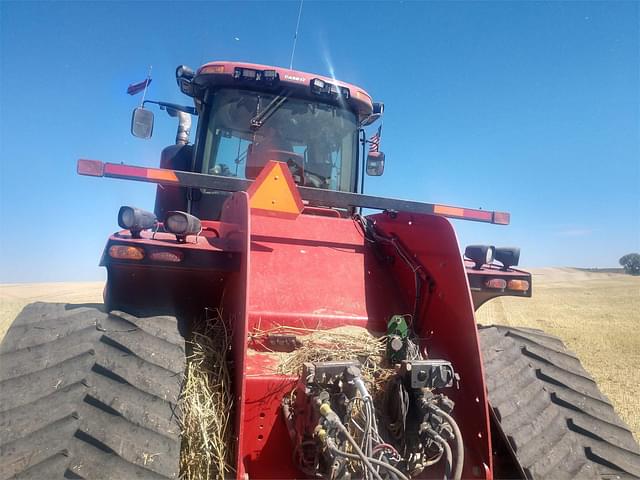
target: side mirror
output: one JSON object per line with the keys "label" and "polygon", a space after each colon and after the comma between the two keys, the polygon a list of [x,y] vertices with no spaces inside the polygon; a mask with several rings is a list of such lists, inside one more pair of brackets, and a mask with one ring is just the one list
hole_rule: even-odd
{"label": "side mirror", "polygon": [[362,121],[361,126],[362,127],[371,125],[383,116],[384,108],[384,103],[373,103],[372,113],[366,118]]}
{"label": "side mirror", "polygon": [[372,176],[380,176],[384,173],[385,159],[385,154],[382,152],[369,152],[366,163],[366,171],[367,175]]}
{"label": "side mirror", "polygon": [[381,118],[381,114],[376,113],[369,115],[365,120],[364,119],[360,125],[362,127],[368,126],[374,123],[380,118]]}
{"label": "side mirror", "polygon": [[151,138],[153,131],[154,117],[153,112],[142,107],[138,107],[133,110],[131,125],[131,132],[133,136],[140,138],[147,139]]}

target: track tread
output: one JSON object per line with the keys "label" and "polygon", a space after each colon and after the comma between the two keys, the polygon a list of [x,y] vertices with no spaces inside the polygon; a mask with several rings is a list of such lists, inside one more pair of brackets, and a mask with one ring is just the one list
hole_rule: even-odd
{"label": "track tread", "polygon": [[640,478],[640,448],[626,425],[618,416],[607,398],[600,392],[596,383],[584,369],[576,355],[567,350],[560,339],[537,330],[499,326],[480,326],[479,333],[490,404],[500,421],[501,427],[526,475],[531,478],[633,478]]}
{"label": "track tread", "polygon": [[38,322],[34,322],[24,325],[20,325],[12,326],[7,333],[0,347],[0,353],[4,354],[58,340],[58,339],[72,335],[78,330],[88,327],[95,326],[100,314],[105,315],[100,312],[92,312],[74,311],[73,315],[65,316],[58,319],[54,318],[48,318]]}
{"label": "track tread", "polygon": [[176,412],[185,360],[184,340],[174,317],[137,318],[122,312],[105,313],[101,308],[38,303],[25,307],[12,326],[0,349],[0,478],[177,478],[179,471],[180,434]]}
{"label": "track tread", "polygon": [[95,333],[95,326],[93,325],[77,331],[72,335],[38,345],[0,354],[0,363],[3,367],[0,373],[0,381],[17,377],[41,370],[60,363],[82,352],[92,350]]}

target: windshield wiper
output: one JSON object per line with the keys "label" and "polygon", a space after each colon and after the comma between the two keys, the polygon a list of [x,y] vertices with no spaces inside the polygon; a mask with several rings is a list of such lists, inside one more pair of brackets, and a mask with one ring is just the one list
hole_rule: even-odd
{"label": "windshield wiper", "polygon": [[[284,93],[275,97],[267,106],[264,110],[258,111],[256,115],[250,120],[250,127],[252,131],[256,131],[261,128],[268,119],[285,103],[288,98],[288,93]],[[258,103],[258,110],[259,108],[259,101]]]}

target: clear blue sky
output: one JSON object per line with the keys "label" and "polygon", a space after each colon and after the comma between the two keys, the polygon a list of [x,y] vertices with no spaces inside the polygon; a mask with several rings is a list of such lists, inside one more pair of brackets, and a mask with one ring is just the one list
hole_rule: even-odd
{"label": "clear blue sky", "polygon": [[[294,66],[298,69],[337,77],[362,86],[386,106],[382,147],[388,157],[385,176],[368,180],[368,192],[388,196],[512,212],[512,226],[504,227],[455,221],[461,244],[482,243],[522,246],[522,264],[533,266],[615,267],[620,256],[640,249],[640,123],[639,2],[472,2],[468,3],[380,2],[327,3],[307,1],[304,5]],[[180,63],[194,67],[211,60],[240,60],[288,66],[298,2],[205,3],[105,2],[0,2],[0,7],[0,216],[0,282],[87,280],[105,278],[97,264],[108,234],[117,229],[116,216],[119,205],[129,204],[152,210],[155,187],[139,183],[76,176],[75,161],[81,157],[151,166],[157,165],[160,149],[174,141],[175,123],[168,116],[157,114],[154,138],[145,142],[129,135],[130,113],[139,98],[125,95],[127,84],[144,79],[149,64],[154,65],[150,98],[183,103],[188,101],[177,89],[173,72]]]}

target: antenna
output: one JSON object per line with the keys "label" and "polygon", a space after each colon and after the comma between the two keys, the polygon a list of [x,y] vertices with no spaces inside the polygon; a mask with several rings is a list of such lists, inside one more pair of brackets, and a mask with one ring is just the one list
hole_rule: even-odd
{"label": "antenna", "polygon": [[300,0],[300,3],[298,15],[295,32],[294,37],[289,69],[292,69],[293,65],[293,61],[297,40],[299,27],[301,16],[302,11],[303,3],[304,0]]}

